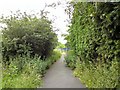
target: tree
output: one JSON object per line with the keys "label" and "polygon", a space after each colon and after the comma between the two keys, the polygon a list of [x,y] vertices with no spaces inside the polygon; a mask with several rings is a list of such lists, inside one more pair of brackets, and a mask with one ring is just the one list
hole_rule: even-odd
{"label": "tree", "polygon": [[60,42],[59,41],[56,48],[59,48],[57,49],[61,48],[65,48],[65,45]]}
{"label": "tree", "polygon": [[25,54],[30,53],[31,56],[34,56],[36,54],[40,56],[42,57],[40,58],[47,57],[49,55],[56,46],[57,42],[57,36],[53,30],[52,29],[51,21],[50,21],[45,17],[37,18],[37,16],[28,15],[25,11],[24,14],[17,12],[16,14],[6,17],[2,17],[1,20],[1,22],[6,24],[7,26],[7,28],[3,28],[2,32],[3,32],[3,50],[3,57],[7,58],[20,55],[27,55]]}

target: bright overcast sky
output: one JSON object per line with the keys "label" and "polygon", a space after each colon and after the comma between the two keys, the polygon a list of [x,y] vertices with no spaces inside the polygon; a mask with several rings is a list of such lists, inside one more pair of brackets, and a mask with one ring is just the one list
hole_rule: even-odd
{"label": "bright overcast sky", "polygon": [[45,3],[48,4],[52,4],[53,2],[55,3],[59,1],[62,3],[60,5],[55,7],[56,8],[46,8],[46,10],[50,12],[48,15],[49,19],[53,20],[51,19],[55,18],[55,20],[53,24],[53,27],[55,27],[60,30],[57,32],[59,41],[63,43],[67,43],[66,42],[63,37],[61,37],[62,34],[66,34],[67,32],[66,33],[67,28],[66,26],[67,24],[66,19],[68,19],[68,15],[66,15],[64,10],[66,6],[65,0],[1,0],[0,3],[0,17],[2,14],[6,16],[10,14],[10,11],[16,12],[14,11],[20,10],[21,12],[25,12],[25,11],[29,13],[30,12],[32,11],[32,13],[36,13],[41,11],[39,10],[41,10],[45,7]]}

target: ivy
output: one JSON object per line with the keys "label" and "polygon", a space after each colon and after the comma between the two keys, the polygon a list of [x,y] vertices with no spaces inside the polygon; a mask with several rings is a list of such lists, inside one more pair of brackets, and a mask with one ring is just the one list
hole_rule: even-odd
{"label": "ivy", "polygon": [[69,40],[68,38],[69,45],[74,51],[74,53],[81,58],[82,61],[88,60],[93,62],[104,61],[104,62],[111,61],[116,57],[117,57],[119,61],[119,54],[120,54],[118,46],[119,48],[120,46],[120,32],[118,29],[120,26],[120,5],[119,3],[108,3],[110,2],[104,3],[95,3],[77,2],[73,2],[73,9],[74,7],[73,15],[71,23],[72,23],[69,30],[68,29],[69,35]]}

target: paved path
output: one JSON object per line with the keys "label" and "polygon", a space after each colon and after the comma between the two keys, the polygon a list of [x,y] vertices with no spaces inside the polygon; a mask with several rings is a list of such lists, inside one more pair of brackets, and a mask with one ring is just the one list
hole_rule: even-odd
{"label": "paved path", "polygon": [[73,72],[67,67],[65,67],[65,63],[63,62],[64,60],[64,56],[63,54],[60,60],[59,60],[51,66],[51,67],[47,72],[45,75],[45,77],[43,79],[44,83],[43,81],[43,88],[85,88],[85,86],[84,86],[80,83],[79,79],[78,79],[73,76]]}

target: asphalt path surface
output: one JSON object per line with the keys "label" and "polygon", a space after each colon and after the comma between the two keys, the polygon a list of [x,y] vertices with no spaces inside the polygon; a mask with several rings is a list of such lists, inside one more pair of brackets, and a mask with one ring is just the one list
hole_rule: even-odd
{"label": "asphalt path surface", "polygon": [[73,72],[73,71],[69,69],[69,68],[65,66],[64,57],[66,55],[63,54],[60,59],[61,60],[59,60],[52,65],[45,75],[45,77],[43,79],[43,84],[42,88],[85,88],[85,85],[81,84],[80,80],[78,78],[74,77]]}

